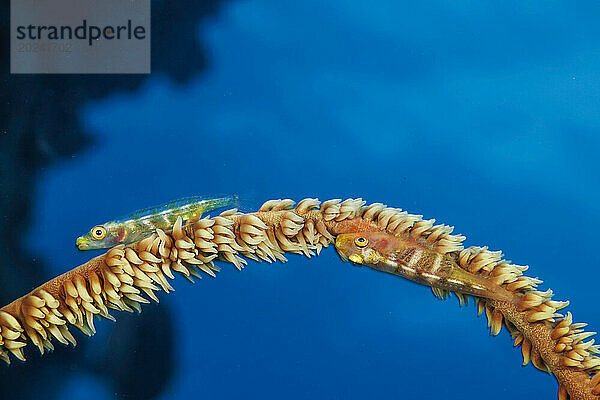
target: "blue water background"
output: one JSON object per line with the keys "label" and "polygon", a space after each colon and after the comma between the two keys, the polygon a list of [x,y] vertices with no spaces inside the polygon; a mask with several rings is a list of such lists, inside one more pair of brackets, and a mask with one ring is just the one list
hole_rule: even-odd
{"label": "blue water background", "polygon": [[[591,330],[600,329],[597,296],[600,260],[597,242],[599,225],[600,31],[597,5],[578,8],[562,2],[435,2],[421,5],[413,2],[288,2],[252,0],[231,2],[201,30],[189,34],[200,36],[208,48],[208,71],[183,86],[155,73],[138,92],[117,94],[88,104],[79,117],[96,142],[79,156],[44,170],[37,192],[32,226],[27,227],[27,244],[57,275],[88,260],[93,254],[75,252],[74,239],[95,224],[136,209],[185,196],[235,192],[247,198],[247,211],[272,198],[336,198],[361,197],[370,202],[383,202],[452,225],[468,238],[466,244],[502,249],[513,262],[532,266],[527,274],[540,277],[559,299],[569,299],[576,320],[591,323]],[[456,299],[440,302],[423,286],[341,262],[331,247],[314,259],[291,255],[287,264],[250,263],[241,273],[226,264],[217,279],[206,278],[192,286],[180,277],[174,283],[176,293],[160,296],[161,306],[170,309],[176,331],[174,347],[177,371],[161,398],[351,399],[355,398],[552,399],[556,392],[555,379],[531,367],[521,367],[521,355],[505,332],[490,338],[484,317],[477,319],[474,307],[459,308]],[[91,375],[75,373],[63,386],[61,398],[111,399],[114,393]],[[87,340],[89,349],[104,349],[112,323],[99,323],[99,334]],[[153,349],[146,349],[151,363]]]}

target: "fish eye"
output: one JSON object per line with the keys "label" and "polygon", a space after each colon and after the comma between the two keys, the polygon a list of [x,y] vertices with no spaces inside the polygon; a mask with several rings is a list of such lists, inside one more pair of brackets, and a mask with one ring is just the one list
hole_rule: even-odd
{"label": "fish eye", "polygon": [[95,226],[90,232],[93,238],[97,240],[99,240],[103,239],[106,235],[106,230],[104,227],[100,226]]}
{"label": "fish eye", "polygon": [[354,239],[354,243],[357,247],[362,248],[366,247],[368,245],[369,241],[366,237],[362,236],[359,236]]}

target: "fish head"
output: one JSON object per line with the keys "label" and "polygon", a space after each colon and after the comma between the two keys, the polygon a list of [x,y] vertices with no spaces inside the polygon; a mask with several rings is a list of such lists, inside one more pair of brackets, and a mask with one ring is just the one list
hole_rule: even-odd
{"label": "fish head", "polygon": [[377,232],[369,232],[367,233],[347,233],[341,234],[336,237],[335,246],[338,253],[344,261],[350,261],[356,264],[365,265],[375,265],[387,259],[386,254],[390,246],[390,238],[388,234]]}
{"label": "fish head", "polygon": [[109,248],[124,242],[126,237],[126,231],[122,226],[109,223],[98,225],[92,228],[86,235],[78,237],[76,241],[76,245],[79,250],[91,250]]}

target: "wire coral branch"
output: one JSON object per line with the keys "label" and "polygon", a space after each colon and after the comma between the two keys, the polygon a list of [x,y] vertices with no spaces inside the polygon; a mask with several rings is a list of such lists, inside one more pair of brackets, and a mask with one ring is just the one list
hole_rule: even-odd
{"label": "wire coral branch", "polygon": [[[559,382],[559,400],[598,400],[600,396],[600,358],[595,355],[599,350],[592,340],[584,341],[594,334],[582,331],[585,324],[573,323],[571,314],[557,314],[569,303],[552,300],[552,291],[541,292],[535,288],[542,281],[522,275],[527,268],[512,264],[502,259],[502,254],[479,247],[463,248],[464,236],[452,235],[452,227],[434,224],[434,220],[423,220],[421,216],[377,203],[366,206],[362,199],[329,200],[322,203],[315,199],[305,199],[296,204],[290,199],[266,201],[256,213],[241,213],[234,209],[184,225],[180,217],[168,232],[158,229],[151,235],[135,243],[117,246],[84,264],[45,283],[31,292],[0,309],[0,358],[10,364],[10,354],[24,362],[23,349],[30,340],[42,353],[53,349],[52,341],[75,345],[76,341],[67,326],[71,323],[88,335],[95,334],[94,317],[99,316],[114,320],[108,309],[123,311],[141,310],[141,304],[150,302],[145,296],[158,302],[157,291],[170,292],[173,288],[169,282],[176,272],[191,280],[204,274],[214,277],[219,270],[214,261],[227,261],[241,270],[249,259],[269,262],[286,261],[285,253],[295,253],[312,257],[333,242],[336,236],[344,233],[381,232],[409,239],[430,250],[454,259],[461,268],[489,280],[502,290],[513,294],[512,301],[477,298],[479,314],[485,311],[492,334],[496,336],[504,325],[521,348],[525,364],[530,362],[539,369],[553,374]],[[432,287],[436,295],[445,297],[447,292]],[[466,295],[456,292],[462,304]]]}

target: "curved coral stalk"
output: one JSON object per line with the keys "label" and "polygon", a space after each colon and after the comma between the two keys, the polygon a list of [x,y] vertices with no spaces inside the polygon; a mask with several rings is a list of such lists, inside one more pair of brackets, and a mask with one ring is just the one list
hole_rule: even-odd
{"label": "curved coral stalk", "polygon": [[[80,266],[49,281],[0,310],[0,358],[10,364],[10,354],[25,361],[22,350],[28,339],[42,352],[53,349],[52,338],[64,344],[77,344],[67,325],[73,324],[89,336],[95,333],[94,316],[113,319],[108,309],[125,311],[140,310],[140,304],[149,302],[142,294],[158,302],[155,292],[161,289],[167,292],[173,290],[168,280],[174,278],[173,270],[189,279],[202,273],[214,276],[219,270],[214,263],[215,259],[232,263],[239,269],[244,268],[248,258],[258,261],[286,261],[285,252],[296,253],[311,257],[333,242],[336,234],[383,231],[391,235],[408,236],[436,251],[454,258],[461,267],[492,281],[498,286],[514,295],[513,302],[479,299],[479,314],[485,311],[492,334],[497,335],[504,325],[521,347],[525,364],[531,361],[537,368],[554,374],[559,383],[559,399],[596,400],[600,398],[600,359],[594,355],[599,352],[593,341],[584,341],[593,334],[583,332],[583,324],[574,324],[570,312],[565,317],[555,312],[569,303],[551,300],[552,291],[541,292],[534,289],[541,281],[521,275],[526,268],[503,261],[500,253],[478,247],[462,248],[464,237],[451,234],[453,228],[443,225],[433,225],[434,221],[377,203],[365,207],[362,199],[332,200],[321,203],[315,199],[304,199],[297,204],[288,199],[267,201],[257,212],[245,214],[230,210],[212,218],[207,217],[184,226],[180,218],[168,233],[158,230],[147,238],[126,246],[118,246]],[[445,296],[443,291],[435,289],[436,295]],[[464,294],[456,293],[462,303]]]}

